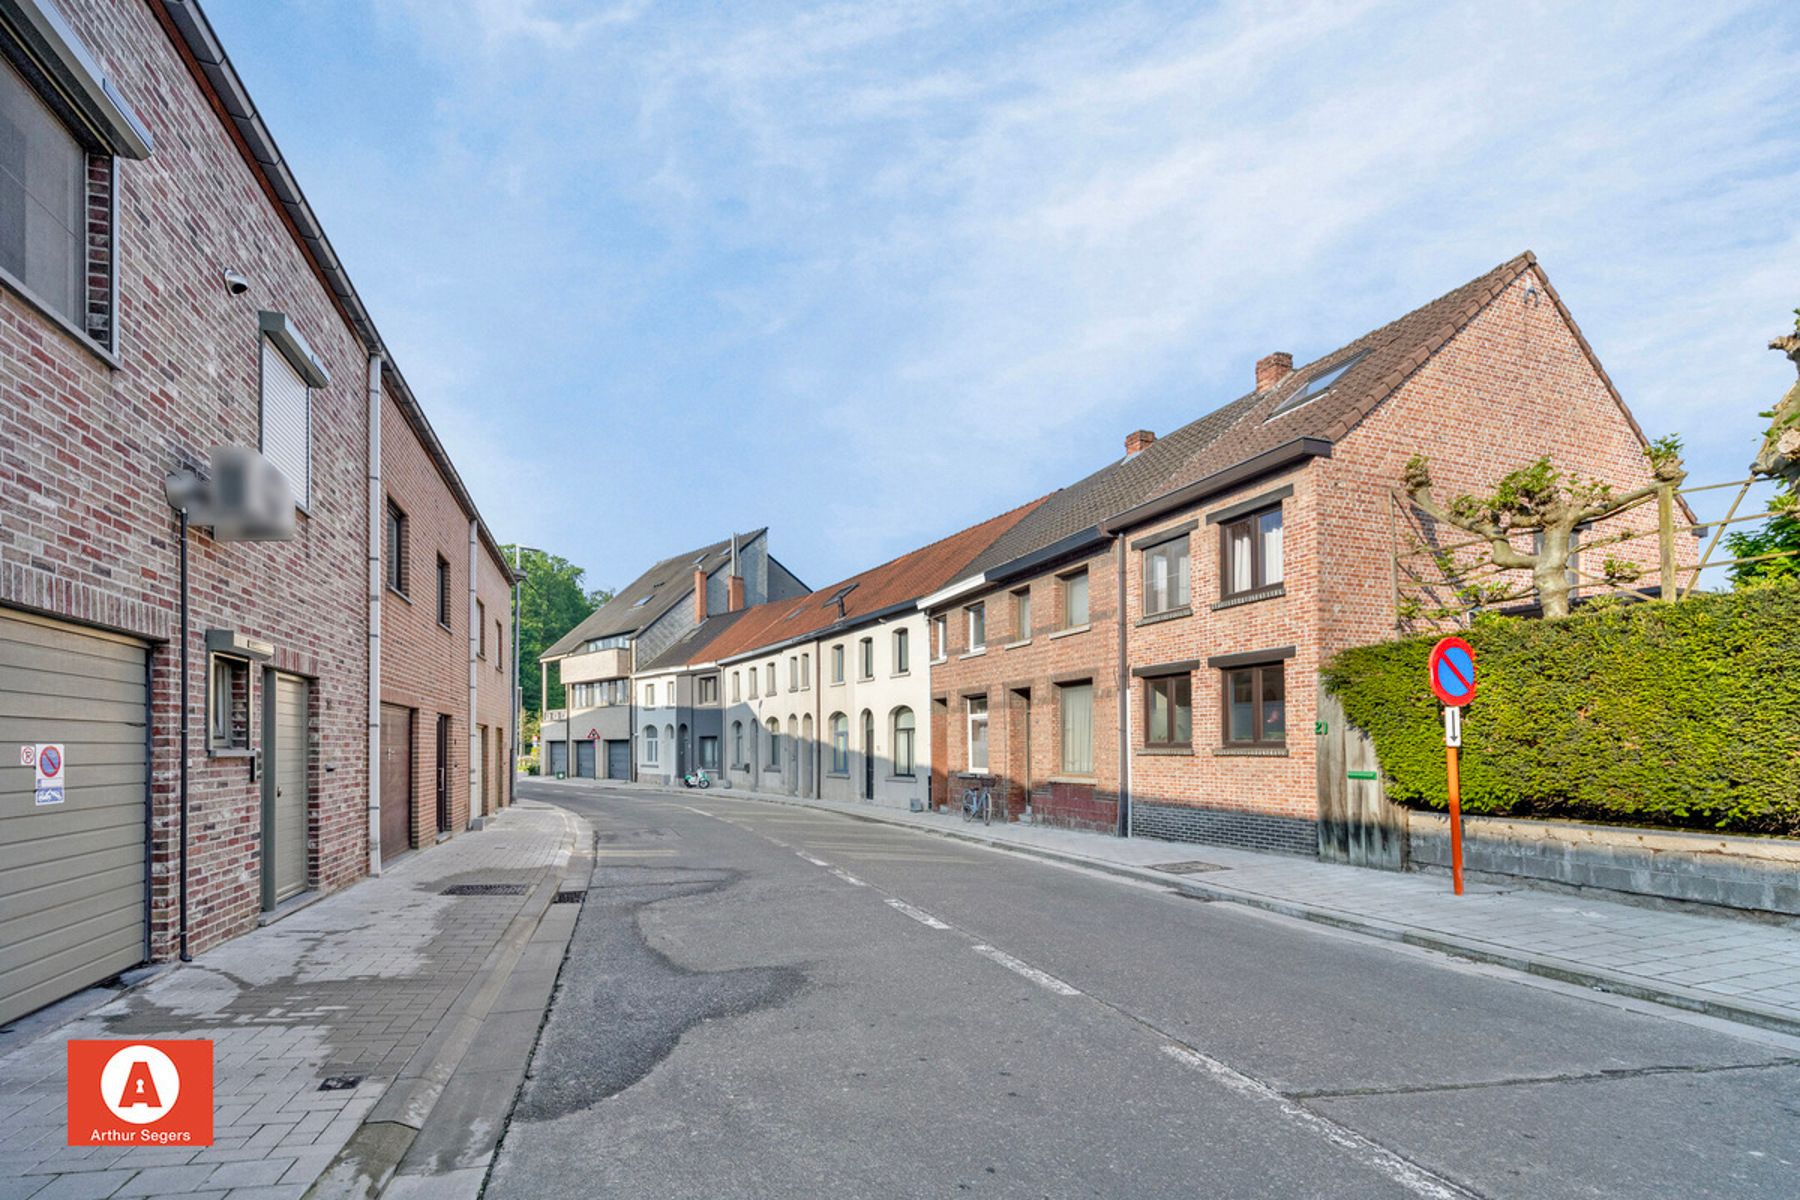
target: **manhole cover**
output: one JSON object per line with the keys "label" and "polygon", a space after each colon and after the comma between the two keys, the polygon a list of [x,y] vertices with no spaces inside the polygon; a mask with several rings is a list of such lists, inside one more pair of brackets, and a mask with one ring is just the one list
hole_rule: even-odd
{"label": "manhole cover", "polygon": [[586,890],[558,890],[553,899],[553,903],[561,904],[568,903],[580,903],[585,899]]}
{"label": "manhole cover", "polygon": [[1153,865],[1152,869],[1167,873],[1178,874],[1192,874],[1223,869],[1221,865],[1203,861],[1192,860]]}
{"label": "manhole cover", "polygon": [[515,883],[466,883],[452,885],[442,889],[440,894],[456,896],[513,896],[525,894],[527,888],[525,884]]}

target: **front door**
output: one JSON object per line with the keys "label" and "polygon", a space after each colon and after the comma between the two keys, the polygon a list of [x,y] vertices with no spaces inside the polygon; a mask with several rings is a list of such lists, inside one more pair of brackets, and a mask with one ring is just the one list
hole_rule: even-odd
{"label": "front door", "polygon": [[486,802],[486,753],[487,747],[486,726],[477,725],[476,739],[472,744],[470,802],[471,815],[485,815],[487,811]]}
{"label": "front door", "polygon": [[264,706],[264,871],[263,896],[265,908],[271,908],[304,890],[307,883],[307,839],[309,796],[309,687],[306,679],[278,672],[269,672],[265,677]]}
{"label": "front door", "polygon": [[448,715],[441,714],[437,716],[435,745],[436,755],[435,787],[436,793],[436,828],[440,834],[449,832],[451,828],[450,795],[450,752],[451,748],[450,719]]}
{"label": "front door", "polygon": [[384,864],[412,846],[413,776],[412,715],[410,710],[389,705],[381,705],[380,856]]}
{"label": "front door", "polygon": [[874,719],[871,712],[867,711],[863,714],[862,748],[864,772],[863,791],[863,798],[872,801],[875,797],[875,738]]}

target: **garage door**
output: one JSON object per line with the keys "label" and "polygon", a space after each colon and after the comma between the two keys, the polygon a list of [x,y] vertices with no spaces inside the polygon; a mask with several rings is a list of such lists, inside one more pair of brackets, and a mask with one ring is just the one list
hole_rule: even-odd
{"label": "garage door", "polygon": [[577,763],[577,777],[592,778],[596,776],[596,743],[591,740],[585,740],[575,743]]}
{"label": "garage door", "polygon": [[[146,701],[147,649],[143,643],[0,610],[0,1024],[140,963],[146,958]],[[36,805],[36,769],[21,763],[19,747],[38,743],[62,744],[63,803]]]}
{"label": "garage door", "polygon": [[547,774],[551,777],[559,777],[565,775],[567,771],[567,743],[559,741],[545,743],[548,750],[548,761]]}
{"label": "garage door", "polygon": [[630,742],[623,740],[607,741],[607,779],[628,780],[630,771]]}

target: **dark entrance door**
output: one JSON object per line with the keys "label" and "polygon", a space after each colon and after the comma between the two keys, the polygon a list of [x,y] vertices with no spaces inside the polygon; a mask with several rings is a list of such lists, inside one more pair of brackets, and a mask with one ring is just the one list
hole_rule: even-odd
{"label": "dark entrance door", "polygon": [[436,805],[437,831],[443,834],[451,829],[450,797],[450,752],[451,744],[449,715],[439,714],[436,723]]}
{"label": "dark entrance door", "polygon": [[380,841],[381,861],[385,863],[411,847],[413,785],[412,714],[410,710],[384,704],[381,708]]}
{"label": "dark entrance door", "polygon": [[689,738],[689,727],[685,722],[678,727],[677,742],[677,776],[685,777],[690,771],[688,744]]}
{"label": "dark entrance door", "polygon": [[607,755],[607,779],[624,780],[629,778],[630,764],[630,741],[612,740],[606,743]]}
{"label": "dark entrance door", "polygon": [[875,738],[874,719],[871,712],[865,711],[863,715],[862,748],[864,775],[863,798],[872,801],[875,797]]}

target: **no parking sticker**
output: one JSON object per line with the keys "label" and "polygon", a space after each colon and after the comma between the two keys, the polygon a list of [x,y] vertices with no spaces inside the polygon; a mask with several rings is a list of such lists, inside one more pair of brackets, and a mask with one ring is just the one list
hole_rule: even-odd
{"label": "no parking sticker", "polygon": [[35,749],[35,804],[39,806],[62,804],[65,799],[65,764],[62,744],[36,744]]}

